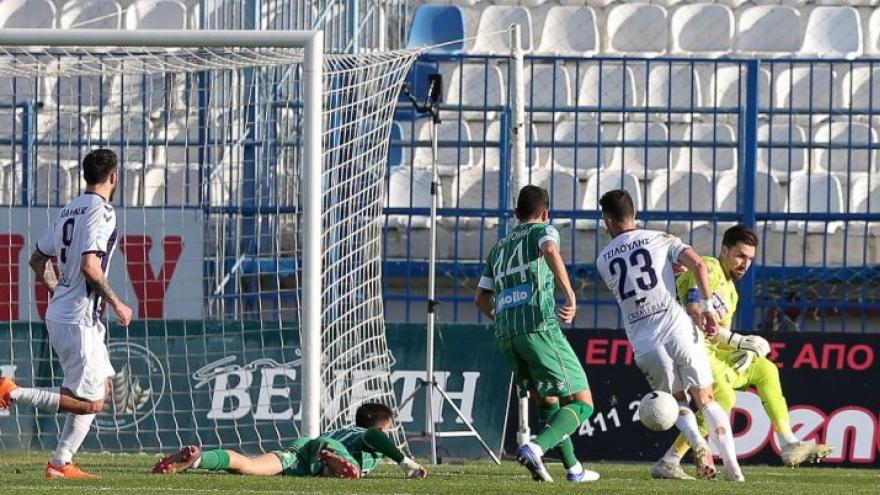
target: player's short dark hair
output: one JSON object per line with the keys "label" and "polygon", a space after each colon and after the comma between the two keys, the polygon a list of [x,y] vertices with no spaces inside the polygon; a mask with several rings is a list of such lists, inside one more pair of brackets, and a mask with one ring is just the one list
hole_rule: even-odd
{"label": "player's short dark hair", "polygon": [[83,160],[83,174],[85,182],[89,185],[96,185],[105,182],[111,173],[117,168],[118,164],[116,154],[112,151],[108,149],[96,149],[88,153]]}
{"label": "player's short dark hair", "polygon": [[534,218],[540,213],[542,209],[549,209],[550,205],[550,198],[547,190],[538,186],[531,185],[527,185],[520,190],[517,198],[516,213],[517,219],[524,220]]}
{"label": "player's short dark hair", "polygon": [[742,224],[738,224],[724,231],[722,245],[731,248],[735,246],[740,242],[750,246],[757,247],[758,245],[758,236],[750,229]]}
{"label": "player's short dark hair", "polygon": [[634,204],[630,195],[627,191],[620,189],[616,189],[604,193],[600,200],[600,206],[603,215],[618,223],[635,216],[635,211]]}
{"label": "player's short dark hair", "polygon": [[391,408],[381,403],[365,403],[358,407],[355,417],[356,426],[363,428],[372,428],[376,427],[381,423],[392,420],[395,415]]}

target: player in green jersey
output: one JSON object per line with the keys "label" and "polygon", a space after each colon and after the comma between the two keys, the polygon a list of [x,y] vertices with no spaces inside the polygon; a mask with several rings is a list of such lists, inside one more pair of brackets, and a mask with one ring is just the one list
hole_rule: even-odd
{"label": "player in green jersey", "polygon": [[[766,357],[770,351],[769,343],[759,335],[742,336],[730,330],[739,299],[735,283],[743,277],[750,267],[758,244],[757,236],[745,226],[737,225],[725,231],[719,256],[702,258],[708,269],[710,286],[713,293],[713,305],[719,317],[719,333],[706,343],[714,380],[713,390],[717,401],[728,413],[732,410],[736,398],[735,391],[755,386],[762,399],[763,405],[779,438],[781,456],[785,465],[794,465],[826,456],[832,449],[822,444],[808,444],[799,441],[792,432],[786,400],[783,395],[777,366]],[[690,448],[683,435],[679,435],[672,447],[652,468],[652,477],[659,478],[692,479],[681,468],[681,460]],[[696,301],[696,282],[692,273],[684,272],[675,280],[678,298],[692,316],[700,311]],[[700,431],[705,435],[707,431],[701,414],[697,414]]]}
{"label": "player in green jersey", "polygon": [[[575,456],[570,436],[593,413],[593,403],[587,379],[582,366],[562,333],[558,320],[571,324],[576,314],[575,298],[560,251],[560,235],[549,223],[549,194],[543,188],[528,185],[519,192],[515,214],[520,224],[491,249],[475,297],[475,303],[486,316],[494,321],[494,331],[498,345],[513,369],[519,393],[524,398],[529,391],[539,407],[539,420],[546,426],[534,440],[518,447],[517,460],[529,470],[536,481],[553,481],[540,458],[550,450],[557,447],[567,471],[567,480],[575,482],[596,481],[600,475],[583,467]],[[563,290],[566,302],[556,311],[554,293],[556,285]]]}
{"label": "player in green jersey", "polygon": [[215,449],[202,452],[197,446],[185,446],[177,453],[166,456],[155,465],[153,472],[157,474],[174,474],[197,468],[212,471],[225,471],[237,474],[261,476],[325,476],[355,479],[368,475],[387,456],[398,464],[407,478],[423,478],[427,476],[426,470],[399,450],[387,433],[392,424],[393,410],[382,404],[370,403],[361,405],[356,412],[355,427],[338,429],[324,433],[317,438],[296,438],[284,449],[253,457],[249,457],[230,449]]}

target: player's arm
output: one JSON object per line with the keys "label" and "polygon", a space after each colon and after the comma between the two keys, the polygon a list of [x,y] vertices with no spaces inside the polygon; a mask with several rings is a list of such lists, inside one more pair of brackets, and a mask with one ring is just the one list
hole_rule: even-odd
{"label": "player's arm", "polygon": [[495,317],[495,295],[494,291],[482,287],[478,287],[475,294],[474,304],[479,308],[481,312],[491,320],[494,321]]}
{"label": "player's arm", "polygon": [[416,462],[408,457],[398,449],[391,438],[381,430],[377,428],[369,428],[364,434],[363,440],[365,445],[374,452],[378,452],[396,462],[403,471],[407,478],[425,478],[427,475],[427,470]]}
{"label": "player's arm", "polygon": [[34,272],[38,282],[48,289],[50,295],[54,295],[54,291],[58,284],[58,281],[51,262],[51,257],[46,255],[37,248],[32,254],[29,261],[29,265]]}
{"label": "player's arm", "polygon": [[575,294],[571,285],[564,262],[561,255],[558,243],[550,238],[541,243],[540,248],[545,259],[549,267],[555,278],[557,286],[561,288],[565,295],[565,303],[558,310],[558,318],[567,324],[572,322],[576,314],[576,301]]}
{"label": "player's arm", "polygon": [[685,249],[679,256],[678,261],[688,269],[694,276],[701,299],[699,303],[700,315],[697,321],[703,323],[701,327],[708,337],[713,337],[717,331],[717,323],[711,302],[712,292],[709,279],[709,272],[707,267],[700,256],[692,249]]}
{"label": "player's arm", "polygon": [[111,287],[103,270],[98,253],[92,252],[87,252],[82,255],[81,262],[81,271],[87,282],[96,293],[100,296],[111,306],[118,317],[118,321],[121,325],[126,326],[130,323],[132,316],[132,309],[125,305],[122,301],[116,294]]}

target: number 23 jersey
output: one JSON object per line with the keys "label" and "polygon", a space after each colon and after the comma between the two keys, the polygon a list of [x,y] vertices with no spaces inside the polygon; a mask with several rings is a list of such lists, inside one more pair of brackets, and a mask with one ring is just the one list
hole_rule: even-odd
{"label": "number 23 jersey", "polygon": [[59,283],[49,303],[45,319],[61,323],[92,325],[100,318],[102,310],[102,300],[89,285],[81,271],[81,259],[83,254],[94,253],[101,259],[101,267],[106,275],[116,244],[117,237],[115,212],[112,205],[97,194],[87,191],[62,208],[47,230],[37,243],[37,249],[46,256],[56,257],[58,265],[58,277]]}
{"label": "number 23 jersey", "polygon": [[638,229],[622,232],[606,246],[597,258],[597,268],[601,277],[614,295],[621,309],[625,328],[635,354],[639,354],[666,342],[670,337],[678,332],[693,332],[693,326],[690,319],[678,303],[674,294],[676,290],[672,267],[682,253],[691,247],[675,236],[662,232]]}

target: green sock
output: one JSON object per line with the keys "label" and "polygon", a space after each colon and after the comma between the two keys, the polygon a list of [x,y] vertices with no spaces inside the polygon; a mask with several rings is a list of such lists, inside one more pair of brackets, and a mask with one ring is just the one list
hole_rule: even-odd
{"label": "green sock", "polygon": [[230,463],[230,457],[226,450],[222,449],[216,449],[202,452],[198,468],[215,471],[228,470]]}
{"label": "green sock", "polygon": [[[574,453],[573,442],[567,437],[558,444],[555,448],[562,461],[565,468],[568,469],[580,463]],[[552,404],[539,406],[539,421],[542,426],[545,426],[556,412],[560,410],[560,404],[557,402]]]}
{"label": "green sock", "polygon": [[574,402],[559,409],[552,417],[549,423],[534,441],[545,453],[568,438],[574,432],[579,428],[580,424],[592,414],[593,410],[592,405],[581,402]]}
{"label": "green sock", "polygon": [[396,446],[393,440],[381,430],[374,428],[370,428],[365,433],[363,437],[363,442],[373,450],[380,453],[398,463],[404,459],[404,455]]}

